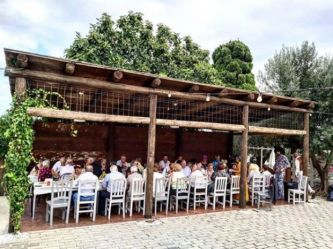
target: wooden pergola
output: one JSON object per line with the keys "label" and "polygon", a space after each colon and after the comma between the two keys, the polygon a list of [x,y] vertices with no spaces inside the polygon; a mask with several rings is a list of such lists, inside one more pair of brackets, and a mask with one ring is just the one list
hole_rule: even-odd
{"label": "wooden pergola", "polygon": [[99,65],[52,57],[20,51],[5,49],[6,65],[5,75],[9,77],[10,81],[11,92],[21,95],[26,91],[39,88],[58,93],[59,96],[50,97],[50,102],[59,109],[39,108],[29,108],[28,113],[33,116],[58,119],[77,120],[103,122],[148,125],[147,168],[147,187],[145,216],[149,219],[152,215],[152,193],[153,167],[155,160],[156,127],[184,127],[192,129],[208,129],[216,131],[227,131],[241,134],[241,159],[242,157],[240,207],[245,208],[245,193],[247,168],[248,134],[303,136],[304,175],[307,175],[307,166],[309,162],[309,116],[316,103],[312,101],[243,90],[176,79]]}

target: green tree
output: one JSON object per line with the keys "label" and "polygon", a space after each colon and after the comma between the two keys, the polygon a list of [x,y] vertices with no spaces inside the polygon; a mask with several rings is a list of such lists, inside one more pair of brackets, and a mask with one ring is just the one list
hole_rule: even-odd
{"label": "green tree", "polygon": [[310,99],[318,102],[316,108],[316,113],[311,116],[310,123],[310,156],[314,167],[318,172],[321,182],[321,191],[327,191],[327,179],[328,169],[332,162],[333,152],[333,114],[333,97],[333,60],[330,56],[319,57],[314,44],[306,41],[299,47],[289,47],[283,46],[281,50],[277,53],[265,64],[264,71],[259,73],[259,79],[260,83],[266,90],[279,92],[285,95]]}
{"label": "green tree", "polygon": [[255,79],[253,73],[251,73],[253,66],[253,59],[249,47],[242,42],[238,40],[234,40],[227,43],[223,44],[216,48],[212,55],[213,59],[213,64],[214,68],[218,71],[218,76],[221,80],[223,82],[229,86],[251,90],[256,91],[255,83]]}
{"label": "green tree", "polygon": [[218,78],[216,69],[209,62],[209,52],[203,49],[189,37],[181,37],[166,26],[162,24],[158,24],[156,32],[154,32],[152,23],[143,19],[143,15],[139,13],[130,12],[126,15],[120,17],[117,21],[113,21],[110,15],[105,13],[98,19],[96,24],[91,24],[90,30],[87,36],[83,37],[78,32],[73,43],[64,53],[67,58],[90,62],[114,67],[153,73],[165,76],[214,84],[223,84]]}

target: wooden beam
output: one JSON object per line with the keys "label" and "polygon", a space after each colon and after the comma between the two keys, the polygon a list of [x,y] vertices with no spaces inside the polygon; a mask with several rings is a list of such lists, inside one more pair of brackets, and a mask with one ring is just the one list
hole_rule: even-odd
{"label": "wooden beam", "polygon": [[17,62],[16,66],[20,68],[26,68],[28,65],[29,59],[27,55],[22,54],[18,54],[16,60],[17,58]]}
{"label": "wooden beam", "polygon": [[220,96],[224,96],[228,93],[230,93],[230,90],[225,88],[226,89],[221,90],[219,94]]}
{"label": "wooden beam", "polygon": [[155,158],[155,154],[156,134],[156,121],[157,99],[157,95],[153,94],[150,97],[149,114],[150,118],[148,134],[148,138],[147,161],[147,174],[146,185],[145,208],[145,218],[151,219],[152,218],[153,196],[153,183],[154,179],[153,178]]}
{"label": "wooden beam", "polygon": [[249,131],[250,133],[267,134],[284,135],[305,135],[305,131],[303,130],[284,129],[276,128],[263,127],[255,126],[249,126]]}
{"label": "wooden beam", "polygon": [[120,82],[123,78],[123,72],[122,72],[118,70],[114,71],[114,72],[112,76],[112,80],[115,82]]}
{"label": "wooden beam", "polygon": [[75,64],[73,63],[68,62],[67,64],[66,62],[65,68],[65,72],[70,75],[73,75],[75,71]]}
{"label": "wooden beam", "polygon": [[[68,119],[72,120],[76,119],[81,120],[101,122],[129,123],[136,124],[149,124],[149,117],[126,116],[105,114],[92,113],[71,111],[65,110],[59,110],[48,108],[28,108],[27,113],[32,116],[33,116],[64,119]],[[171,120],[161,119],[157,119],[156,122],[157,125],[166,126],[175,126],[193,128],[202,128],[218,130],[237,131],[243,131],[245,126],[241,125],[225,124],[217,123],[201,122],[193,121]]]}
{"label": "wooden beam", "polygon": [[168,126],[175,126],[192,128],[205,129],[221,130],[230,131],[243,131],[245,126],[241,125],[226,124],[218,123],[201,122],[195,121],[189,121],[175,120],[157,119],[157,125]]}
{"label": "wooden beam", "polygon": [[315,107],[315,102],[313,101],[309,103],[308,108],[310,109],[314,109]]}
{"label": "wooden beam", "polygon": [[188,92],[192,93],[197,92],[201,89],[200,88],[199,85],[197,85],[193,84],[189,89]]}
{"label": "wooden beam", "polygon": [[251,93],[249,93],[246,98],[247,101],[254,101],[255,99],[255,94]]}
{"label": "wooden beam", "polygon": [[27,85],[26,79],[24,78],[18,77],[16,78],[15,79],[15,93],[20,97],[24,96],[26,91]]}
{"label": "wooden beam", "polygon": [[304,131],[305,133],[303,139],[303,175],[307,176],[308,175],[309,159],[309,122],[310,122],[309,120],[310,118],[309,113],[305,113],[304,116]]}
{"label": "wooden beam", "polygon": [[248,122],[249,110],[249,106],[245,105],[243,108],[242,123],[244,127],[244,129],[242,133],[241,144],[241,157],[240,188],[240,194],[239,207],[241,208],[245,208],[246,206],[246,195],[248,190],[247,189],[247,164],[248,144],[248,136],[249,126]]}
{"label": "wooden beam", "polygon": [[274,104],[278,101],[277,97],[272,97],[266,101],[265,102],[269,104]]}
{"label": "wooden beam", "polygon": [[[117,91],[132,92],[144,94],[155,94],[163,96],[168,96],[169,92],[173,97],[193,100],[206,101],[206,95],[195,95],[183,92],[149,88],[137,86],[122,84],[113,84],[110,82],[102,80],[73,76],[61,75],[52,73],[36,71],[26,70],[20,70],[13,68],[7,68],[5,73],[9,76],[14,77],[25,77],[33,79],[60,83],[77,85],[95,88]],[[214,102],[222,103],[239,106],[243,106],[247,104],[251,107],[266,108],[270,107],[272,109],[291,111],[300,112],[308,112],[307,109],[298,108],[294,108],[286,106],[276,105],[271,105],[263,103],[249,102],[233,99],[223,98],[211,96],[210,99]]]}
{"label": "wooden beam", "polygon": [[143,124],[149,124],[149,118],[147,117],[122,116],[118,115],[113,115],[93,113],[81,112],[63,110],[59,110],[47,108],[28,108],[27,113],[32,116],[46,117],[50,118],[54,118],[74,120],[74,119],[81,120],[101,122],[109,122],[122,123]]}
{"label": "wooden beam", "polygon": [[160,86],[161,84],[161,79],[157,78],[153,79],[153,81],[151,83],[151,87],[156,88]]}
{"label": "wooden beam", "polygon": [[212,106],[216,105],[216,103],[212,102],[204,102],[194,106],[186,111],[186,115],[196,112],[199,112]]}
{"label": "wooden beam", "polygon": [[292,107],[296,107],[300,105],[300,102],[296,100],[295,100],[291,102],[290,105]]}

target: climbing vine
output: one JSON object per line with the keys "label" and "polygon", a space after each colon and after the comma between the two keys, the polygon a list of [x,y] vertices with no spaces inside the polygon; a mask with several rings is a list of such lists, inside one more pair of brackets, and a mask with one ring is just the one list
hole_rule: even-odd
{"label": "climbing vine", "polygon": [[5,157],[5,169],[4,180],[5,190],[10,203],[10,223],[13,227],[13,231],[16,232],[20,230],[21,222],[21,218],[24,212],[24,205],[25,201],[28,196],[29,184],[27,169],[33,158],[32,153],[32,149],[34,138],[33,124],[36,119],[27,114],[27,108],[32,107],[45,107],[54,108],[48,101],[50,95],[56,95],[62,98],[58,93],[48,92],[42,89],[38,89],[26,93],[22,96],[14,95],[11,108],[8,114],[9,123],[5,133],[5,138],[7,139],[8,143],[7,153]]}

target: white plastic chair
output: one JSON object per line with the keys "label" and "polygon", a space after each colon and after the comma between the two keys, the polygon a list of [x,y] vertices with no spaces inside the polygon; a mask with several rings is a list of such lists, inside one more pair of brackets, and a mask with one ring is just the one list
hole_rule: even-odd
{"label": "white plastic chair", "polygon": [[71,181],[54,181],[52,182],[51,191],[51,200],[46,201],[46,222],[50,221],[50,226],[54,225],[53,224],[53,221],[54,209],[61,208],[62,210],[62,219],[65,219],[65,215],[66,217],[66,224],[68,224],[70,209],[70,205],[72,193],[72,186],[73,182]]}
{"label": "white plastic chair", "polygon": [[[227,188],[227,184],[228,178],[226,177],[216,177],[215,179],[214,188],[214,192],[209,194],[209,199],[212,198],[213,198],[213,203],[209,202],[210,205],[213,205],[213,210],[215,210],[216,203],[220,204],[223,206],[223,210],[225,208],[226,198]],[[218,201],[219,197],[222,197],[222,202]]]}
{"label": "white plastic chair", "polygon": [[193,192],[190,193],[191,198],[191,202],[193,199],[193,209],[196,210],[196,207],[197,203],[204,203],[205,209],[206,211],[207,207],[208,199],[207,192],[207,188],[208,184],[207,177],[203,176],[203,177],[198,176],[193,179],[191,179],[191,184],[193,187]]}
{"label": "white plastic chair", "polygon": [[[265,177],[263,175],[259,174],[255,174],[252,179],[252,205],[254,205],[254,201],[256,200],[257,202],[257,206],[258,210],[260,206],[260,203],[264,203],[267,198],[269,197],[269,193],[266,189]],[[271,202],[269,202],[270,204],[271,206]]]}
{"label": "white plastic chair", "polygon": [[304,203],[306,202],[307,186],[308,177],[306,176],[302,176],[299,184],[298,185],[298,189],[289,189],[288,192],[288,204],[291,200],[293,201],[293,205],[295,205],[296,201],[298,203]]}
{"label": "white plastic chair", "polygon": [[108,212],[108,220],[110,220],[111,216],[111,209],[112,205],[118,205],[119,207],[119,213],[120,211],[120,204],[123,211],[123,217],[125,220],[125,208],[126,210],[125,203],[126,186],[127,184],[126,179],[116,179],[111,181],[110,194],[110,198],[106,198],[105,209],[105,216]]}
{"label": "white plastic chair", "polygon": [[154,205],[155,217],[157,213],[157,206],[158,202],[162,202],[161,205],[160,210],[162,213],[163,202],[165,202],[166,210],[166,214],[167,216],[169,206],[169,202],[170,184],[170,179],[166,178],[160,178],[155,180],[154,202]]}
{"label": "white plastic chair", "polygon": [[[178,213],[178,205],[179,201],[186,201],[186,210],[188,214],[189,205],[190,189],[190,179],[185,177],[182,178],[178,178],[176,184],[176,193],[173,195],[171,195],[171,203],[175,202],[176,209],[176,213]],[[171,209],[171,206],[170,207]]]}
{"label": "white plastic chair", "polygon": [[[261,186],[260,184],[262,180],[263,181],[265,182],[265,177],[263,176],[259,173],[254,173],[251,180],[250,191],[249,189],[251,196],[251,206],[254,206],[254,201],[255,197],[254,196],[257,190],[259,190],[259,187],[264,187],[265,189],[265,186]],[[255,180],[256,182],[254,185]],[[264,191],[261,189],[260,189],[260,190]]]}
{"label": "white plastic chair", "polygon": [[129,200],[129,205],[130,205],[129,209],[130,213],[130,217],[132,217],[133,209],[133,203],[136,202],[140,202],[138,203],[139,205],[138,209],[140,212],[141,206],[141,201],[143,201],[143,206],[142,211],[143,209],[143,214],[144,216],[145,206],[145,192],[146,187],[145,180],[143,179],[133,179],[133,180],[131,183],[130,195]]}
{"label": "white plastic chair", "polygon": [[232,207],[233,203],[233,195],[241,193],[240,192],[240,176],[231,176],[231,180],[230,189],[227,189],[227,195],[230,195],[230,207]]}
{"label": "white plastic chair", "polygon": [[[74,208],[74,218],[76,219],[76,223],[78,223],[79,219],[79,214],[82,213],[89,213],[92,215],[93,221],[95,221],[96,213],[97,193],[97,192],[99,188],[99,181],[89,180],[83,180],[85,181],[80,180],[78,183],[78,192],[77,196],[76,205]],[[91,200],[87,200],[81,201],[81,196],[85,197],[90,196],[94,199]],[[82,207],[80,206],[83,205]]]}

